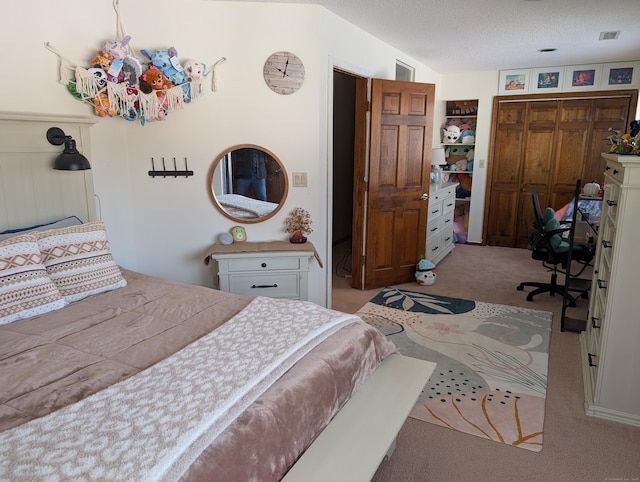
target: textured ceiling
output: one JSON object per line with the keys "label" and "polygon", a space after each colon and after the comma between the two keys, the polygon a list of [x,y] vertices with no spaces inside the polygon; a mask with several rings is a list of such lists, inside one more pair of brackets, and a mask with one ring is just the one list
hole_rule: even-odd
{"label": "textured ceiling", "polygon": [[[640,0],[309,0],[279,0],[280,3],[316,4],[321,6],[437,71],[447,73],[569,65],[640,60]],[[618,40],[599,40],[600,32],[621,30]],[[538,49],[556,48],[556,52],[540,53]]]}

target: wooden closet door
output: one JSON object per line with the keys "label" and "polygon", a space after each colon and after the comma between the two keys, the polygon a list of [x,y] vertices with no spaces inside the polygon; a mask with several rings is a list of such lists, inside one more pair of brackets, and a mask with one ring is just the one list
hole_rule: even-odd
{"label": "wooden closet door", "polygon": [[580,99],[578,100],[561,100],[558,104],[558,115],[556,139],[556,154],[553,164],[553,176],[550,184],[546,189],[550,206],[557,210],[570,202],[574,195],[576,180],[583,177],[583,172],[588,156],[588,143],[591,130],[594,99]]}
{"label": "wooden closet door", "polygon": [[[586,163],[582,179],[584,184],[594,180],[603,185],[606,162],[601,153],[608,152],[609,144],[607,138],[610,134],[607,129],[612,128],[624,132],[629,132],[629,119],[634,119],[635,107],[635,103],[630,104],[629,97],[620,97],[616,98],[594,99],[593,116],[593,120]],[[630,113],[630,108],[634,109]]]}
{"label": "wooden closet door", "polygon": [[558,209],[570,202],[573,197],[576,179],[581,178],[584,183],[594,180],[603,183],[604,163],[600,153],[608,151],[609,127],[626,133],[637,105],[637,91],[597,92],[598,97],[586,98],[568,94],[559,94],[555,99],[546,99],[538,95],[527,96],[521,100],[504,97],[495,99],[487,192],[488,199],[485,210],[485,238],[488,245],[515,247],[526,247],[529,241],[533,210],[531,204],[531,190],[536,188],[542,209],[548,206]]}
{"label": "wooden closet door", "polygon": [[520,194],[520,181],[525,143],[526,103],[516,102],[500,105],[496,115],[494,127],[495,137],[493,160],[491,168],[491,192],[489,212],[500,214],[488,217],[488,244],[502,246],[513,246],[513,241],[516,234],[517,206]]}
{"label": "wooden closet door", "polygon": [[545,101],[541,102],[526,103],[527,113],[527,119],[524,154],[524,161],[520,180],[518,205],[514,206],[517,211],[517,225],[515,241],[516,246],[526,247],[530,241],[531,225],[534,216],[531,193],[533,189],[537,190],[540,203],[544,210],[548,204],[554,164],[556,155],[555,147],[556,129],[558,113],[558,101]]}

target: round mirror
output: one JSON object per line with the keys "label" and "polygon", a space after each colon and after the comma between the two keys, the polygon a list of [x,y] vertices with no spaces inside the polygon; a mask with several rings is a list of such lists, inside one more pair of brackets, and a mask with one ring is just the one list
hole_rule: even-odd
{"label": "round mirror", "polygon": [[276,214],[282,207],[286,198],[288,190],[288,180],[285,168],[279,159],[267,149],[255,145],[246,144],[233,147],[226,151],[214,161],[209,171],[208,184],[211,199],[220,212],[228,218],[241,223],[257,223],[268,219]]}

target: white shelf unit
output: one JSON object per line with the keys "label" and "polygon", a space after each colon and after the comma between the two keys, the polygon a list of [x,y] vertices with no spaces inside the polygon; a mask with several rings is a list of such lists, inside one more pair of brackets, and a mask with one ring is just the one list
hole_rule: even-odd
{"label": "white shelf unit", "polygon": [[[443,129],[452,123],[470,126],[475,136],[477,125],[478,99],[469,99],[467,100],[452,100],[446,101],[446,113],[443,125]],[[460,230],[460,223],[464,228],[468,223],[469,214],[471,205],[471,195],[465,196],[461,196],[461,192],[456,192],[456,208],[454,214],[454,219],[457,224],[459,235],[461,231],[465,238],[461,240],[462,236],[458,236],[459,242],[466,242],[467,228]],[[466,179],[461,179],[462,176],[469,176],[472,185],[473,175],[473,167],[472,169],[458,170],[453,171],[443,170],[444,179],[451,182],[456,182],[460,185],[460,189],[464,189],[466,184]],[[466,148],[475,149],[475,143],[461,143],[463,142],[449,143],[444,142],[440,145],[446,150],[453,148]],[[447,156],[447,163],[451,165],[459,160],[460,155],[456,155],[452,160],[451,156]],[[475,164],[475,155],[470,160]],[[471,192],[472,188],[471,185],[467,191]]]}

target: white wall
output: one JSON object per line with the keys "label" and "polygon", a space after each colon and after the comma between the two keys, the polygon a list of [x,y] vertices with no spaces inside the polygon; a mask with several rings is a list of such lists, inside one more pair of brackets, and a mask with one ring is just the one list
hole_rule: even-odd
{"label": "white wall", "polygon": [[[315,230],[310,237],[326,264],[322,270],[314,262],[310,278],[312,300],[327,305],[330,213],[330,167],[331,71],[333,65],[385,79],[394,79],[396,58],[416,67],[416,81],[438,83],[440,75],[318,6],[184,0],[178,4],[165,0],[120,0],[121,20],[135,50],[176,47],[181,60],[196,59],[211,64],[224,55],[228,60],[217,68],[218,92],[211,92],[179,112],[172,112],[166,121],[141,124],[118,119],[102,119],[91,129],[92,153],[86,153],[91,160],[102,219],[106,221],[112,250],[117,261],[125,267],[186,282],[211,286],[212,269],[202,266],[203,255],[218,234],[236,224],[218,213],[207,196],[207,173],[213,160],[230,146],[242,143],[259,144],[274,152],[283,162],[288,172],[307,171],[308,188],[291,188],[283,211],[265,223],[246,226],[249,240],[287,239],[282,230],[283,219],[292,208],[303,206],[311,212]],[[3,79],[0,100],[2,110],[35,113],[91,115],[91,108],[74,99],[58,81],[58,58],[43,46],[48,41],[72,64],[85,65],[106,40],[116,37],[116,19],[111,0],[93,0],[90,8],[81,6],[76,0],[56,0],[54,9],[47,0],[33,0],[6,5],[0,20],[0,41],[9,47],[3,53],[3,59],[12,72],[34,72],[38,74]],[[278,50],[291,50],[304,61],[307,75],[303,88],[292,96],[276,95],[267,88],[262,78],[262,67],[267,56]],[[195,175],[189,178],[153,179],[147,175],[152,158],[187,159]]]}

